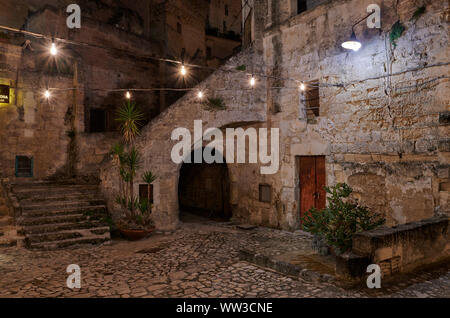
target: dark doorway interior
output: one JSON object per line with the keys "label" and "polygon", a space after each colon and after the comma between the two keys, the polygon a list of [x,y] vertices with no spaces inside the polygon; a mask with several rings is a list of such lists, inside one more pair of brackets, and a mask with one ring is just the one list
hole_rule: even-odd
{"label": "dark doorway interior", "polygon": [[204,163],[184,163],[180,170],[179,185],[178,189],[180,210],[180,217],[182,218],[184,214],[189,213],[219,221],[226,221],[232,217],[230,202],[230,186],[228,170],[226,163],[214,163],[210,164]]}

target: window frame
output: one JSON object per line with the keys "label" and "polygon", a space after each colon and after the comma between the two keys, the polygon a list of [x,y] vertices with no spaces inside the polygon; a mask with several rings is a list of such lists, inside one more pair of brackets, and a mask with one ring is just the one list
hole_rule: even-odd
{"label": "window frame", "polygon": [[[271,185],[269,184],[262,183],[260,184],[259,185],[259,202],[266,203],[272,203],[272,194],[273,190]],[[264,201],[262,193],[264,187],[269,189],[270,196],[269,200],[265,200]]]}
{"label": "window frame", "polygon": [[[18,178],[33,178],[34,176],[34,157],[32,156],[20,155],[16,155],[15,158],[15,176]],[[30,160],[30,170],[28,174],[25,174],[19,173],[19,158],[21,157],[26,158]]]}

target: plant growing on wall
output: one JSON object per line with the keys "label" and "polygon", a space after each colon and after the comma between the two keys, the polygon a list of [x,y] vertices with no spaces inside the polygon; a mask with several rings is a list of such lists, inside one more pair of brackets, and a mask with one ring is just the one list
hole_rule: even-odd
{"label": "plant growing on wall", "polygon": [[344,183],[339,183],[332,187],[325,187],[325,191],[329,194],[327,207],[320,211],[314,208],[309,210],[302,219],[302,222],[304,230],[313,234],[326,241],[328,245],[336,247],[339,252],[345,252],[351,249],[353,236],[357,233],[373,229],[385,223],[385,219],[375,213],[370,212],[367,208],[356,203],[351,202],[347,199],[353,191],[351,187]]}
{"label": "plant growing on wall", "polygon": [[411,21],[415,21],[421,17],[419,16],[421,16],[425,13],[426,9],[426,7],[424,6],[420,6],[422,7],[417,8],[415,12],[414,12],[412,17],[411,20]]}
{"label": "plant growing on wall", "polygon": [[[119,195],[115,200],[121,207],[123,212],[123,216],[120,221],[119,227],[121,230],[140,230],[145,231],[154,227],[150,217],[151,209],[149,198],[140,199],[135,197],[134,190],[134,181],[141,162],[141,157],[139,151],[134,147],[134,142],[140,131],[144,117],[143,113],[139,110],[136,104],[128,101],[121,106],[118,110],[116,119],[119,123],[119,127],[123,137],[123,141],[114,145],[111,152],[113,157],[113,164],[117,167],[119,178]],[[152,171],[146,171],[143,176],[153,176]],[[155,178],[148,178],[147,181],[154,182]]]}
{"label": "plant growing on wall", "polygon": [[397,46],[396,41],[397,39],[401,37],[401,36],[405,30],[405,28],[403,24],[399,21],[397,21],[392,27],[389,36],[390,42],[394,47],[395,48]]}
{"label": "plant growing on wall", "polygon": [[207,103],[208,107],[212,109],[222,110],[226,109],[226,105],[223,99],[224,98],[218,97],[216,98],[208,98]]}

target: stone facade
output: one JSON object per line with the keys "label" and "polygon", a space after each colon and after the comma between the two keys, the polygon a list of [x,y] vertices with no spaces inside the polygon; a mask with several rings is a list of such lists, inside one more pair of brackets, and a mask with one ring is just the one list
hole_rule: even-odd
{"label": "stone facade", "polygon": [[[234,126],[280,128],[280,169],[275,175],[261,175],[257,164],[228,164],[233,218],[250,223],[292,230],[299,228],[300,190],[298,156],[325,156],[326,183],[348,182],[354,189],[356,198],[373,210],[384,215],[391,226],[429,218],[440,213],[448,213],[449,129],[447,118],[449,109],[448,58],[448,34],[444,31],[449,22],[449,2],[426,2],[426,12],[416,19],[411,19],[418,6],[414,0],[380,1],[382,16],[382,30],[369,29],[363,22],[354,29],[363,46],[358,52],[348,52],[339,45],[350,36],[352,24],[365,15],[370,1],[343,0],[326,2],[298,15],[292,11],[291,1],[254,1],[250,12],[253,16],[252,45],[243,53],[231,59],[223,68],[226,72],[216,72],[197,87],[211,96],[221,96],[228,107],[224,110],[210,110],[197,100],[195,91],[184,97],[144,128],[138,144],[144,155],[144,163],[140,172],[150,169],[160,177],[155,183],[155,220],[158,228],[164,229],[177,227],[179,210],[177,189],[180,166],[173,163],[169,157],[174,143],[170,138],[172,130],[178,127],[192,128],[195,120],[203,120],[204,128]],[[104,191],[113,203],[116,190],[115,169],[105,164],[101,175]],[[305,100],[317,81],[321,82],[318,93],[320,108],[317,115],[311,114]],[[394,46],[389,41],[389,30],[398,19],[407,28]],[[269,184],[272,189],[272,201],[267,203],[259,201],[259,184]],[[258,78],[255,88],[249,89],[249,79],[252,72]],[[249,73],[232,71],[244,63]],[[298,87],[300,80],[308,85],[304,94]]]}
{"label": "stone facade", "polygon": [[[15,178],[15,156],[28,156],[33,158],[33,179],[72,177],[90,180],[98,177],[99,167],[113,144],[118,140],[117,125],[114,119],[116,108],[126,100],[124,91],[110,91],[110,89],[180,87],[192,84],[179,82],[177,67],[147,57],[164,56],[180,60],[181,48],[186,47],[186,62],[205,64],[205,24],[208,8],[205,1],[172,1],[161,7],[157,2],[139,1],[78,1],[82,11],[82,29],[67,29],[65,8],[72,1],[60,0],[46,6],[42,1],[28,0],[19,2],[6,1],[0,14],[1,24],[89,45],[77,45],[58,42],[59,55],[53,59],[48,52],[49,40],[42,40],[7,32],[0,32],[0,84],[9,84],[11,99],[10,104],[0,104],[0,177]],[[169,94],[163,91],[132,91],[132,100],[138,104],[149,121],[184,94]],[[42,97],[46,87],[55,88],[49,101]],[[207,70],[189,80],[200,80],[211,72]],[[182,20],[182,33],[177,33],[177,18]],[[100,113],[100,127],[96,127],[95,113]],[[31,47],[21,48],[26,39],[31,41]],[[193,59],[197,52],[198,60]]]}

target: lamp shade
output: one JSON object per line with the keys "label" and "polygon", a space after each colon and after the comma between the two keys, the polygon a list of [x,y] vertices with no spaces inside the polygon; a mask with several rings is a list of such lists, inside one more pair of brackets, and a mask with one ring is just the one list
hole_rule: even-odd
{"label": "lamp shade", "polygon": [[361,48],[362,44],[357,40],[356,35],[354,31],[352,31],[352,34],[349,40],[342,43],[342,47],[350,50],[357,51]]}

